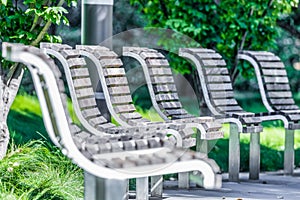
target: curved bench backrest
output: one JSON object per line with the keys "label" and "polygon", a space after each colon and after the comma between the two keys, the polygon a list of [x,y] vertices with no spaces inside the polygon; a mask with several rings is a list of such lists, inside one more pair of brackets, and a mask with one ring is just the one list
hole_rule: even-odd
{"label": "curved bench backrest", "polygon": [[168,60],[162,54],[157,51],[153,49],[136,47],[123,47],[123,56],[128,56],[134,58],[139,61],[142,66],[145,77],[153,106],[160,115],[164,120],[175,119],[181,119],[195,117],[188,113],[183,107],[179,99],[178,95],[177,90],[173,76]]}
{"label": "curved bench backrest", "polygon": [[210,110],[214,115],[222,115],[235,112],[243,112],[243,110],[238,104],[235,98],[234,99],[234,94],[230,76],[225,62],[220,55],[213,50],[209,49],[199,48],[180,48],[179,55],[189,60],[196,68],[200,78],[201,87],[204,95],[205,102]]}
{"label": "curved bench backrest", "polygon": [[123,63],[114,52],[104,48],[100,46],[78,45],[77,44],[76,48],[86,52],[81,52],[81,56],[85,56],[92,60],[97,67],[98,73],[103,91],[104,95],[111,113],[118,123],[122,124],[126,125],[126,123],[130,125],[136,125],[145,122],[149,122],[149,120],[144,119],[136,110],[135,106],[134,106],[124,68],[122,68]]}
{"label": "curved bench backrest", "polygon": [[252,64],[255,69],[255,71],[259,85],[261,96],[264,104],[268,111],[293,110],[298,110],[299,108],[295,103],[294,99],[293,99],[286,70],[284,65],[281,61],[279,57],[274,55],[273,53],[261,51],[241,51],[238,55],[238,59],[243,59],[248,61]]}

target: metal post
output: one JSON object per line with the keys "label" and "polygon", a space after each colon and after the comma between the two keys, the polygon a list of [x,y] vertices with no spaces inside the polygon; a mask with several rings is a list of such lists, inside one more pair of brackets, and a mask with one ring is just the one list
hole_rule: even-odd
{"label": "metal post", "polygon": [[[113,0],[82,0],[82,4],[81,35],[81,43],[87,45],[97,45],[101,43],[106,39],[110,38],[112,35],[113,6]],[[110,115],[104,99],[103,94],[102,88],[97,74],[96,67],[91,61],[87,59],[87,63],[89,68],[91,80],[92,80],[93,89],[97,92],[96,99],[97,97],[97,103],[98,107],[103,115],[109,121],[111,117]],[[111,48],[112,45],[111,42],[107,42],[103,43],[106,47]]]}
{"label": "metal post", "polygon": [[290,130],[286,129],[285,132],[285,142],[284,159],[284,174],[287,175],[291,175],[293,174],[294,162],[294,130]]}
{"label": "metal post", "polygon": [[230,123],[230,127],[229,146],[229,181],[233,181],[235,182],[239,181],[240,160],[240,136],[239,134],[237,125],[233,123]]}
{"label": "metal post", "polygon": [[148,179],[148,177],[144,177],[142,178],[137,178],[136,181],[136,200],[147,200],[149,199],[148,194],[148,188],[149,190],[148,182],[149,184]]}
{"label": "metal post", "polygon": [[85,171],[84,174],[84,199],[87,200],[113,200],[111,199],[127,200],[129,197],[127,189],[128,182],[129,181],[125,180],[105,179],[97,177]]}
{"label": "metal post", "polygon": [[260,133],[251,133],[250,138],[250,146],[249,163],[249,179],[253,180],[257,180],[259,179],[260,165]]}

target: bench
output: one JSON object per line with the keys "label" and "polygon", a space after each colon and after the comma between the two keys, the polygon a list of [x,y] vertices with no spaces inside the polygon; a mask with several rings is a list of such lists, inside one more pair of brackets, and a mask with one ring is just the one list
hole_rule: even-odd
{"label": "bench", "polygon": [[[158,122],[152,122],[142,117],[136,110],[135,106],[134,106],[124,68],[121,66],[123,65],[117,54],[110,50],[102,47],[96,46],[77,45],[75,49],[79,49],[81,55],[91,60],[96,66],[107,106],[110,111],[110,113],[117,122],[121,124],[130,125],[147,124],[145,125],[154,124],[158,124]],[[187,148],[195,146],[195,138],[190,137],[195,133],[191,128],[196,128],[200,131],[199,140],[209,140],[221,138],[223,137],[223,132],[219,130],[222,126],[218,123],[215,123],[211,117],[190,117],[188,118],[179,118],[175,120],[172,120],[164,118],[167,123],[183,124],[190,129],[186,130],[182,137],[183,147]],[[189,188],[189,177],[187,173],[179,173],[179,188]],[[151,188],[151,196],[161,196],[162,184],[158,185],[155,181],[151,181],[151,185],[157,188]],[[124,109],[121,113],[118,108],[120,106],[125,106],[131,109]],[[116,91],[120,86],[122,89],[117,92]],[[188,115],[186,111],[181,115]],[[162,178],[154,177],[156,180]]]}
{"label": "bench", "polygon": [[[243,111],[234,98],[230,79],[224,60],[221,60],[221,56],[215,53],[214,51],[205,49],[181,49],[179,55],[180,55],[198,64],[197,68],[199,76],[199,89],[201,85],[205,101],[212,115],[216,117],[221,122],[231,122],[230,131],[229,165],[229,180],[234,181],[238,181],[239,171],[239,159],[240,155],[239,150],[239,133],[247,133],[251,132],[250,157],[250,179],[258,179],[259,175],[259,135],[258,133],[262,131],[261,121],[266,120],[274,120],[278,119],[285,120],[285,118],[279,115],[274,115],[270,116],[265,113],[256,114]],[[134,57],[139,61],[143,68],[146,78],[153,81],[148,86],[149,91],[152,91],[151,99],[153,104],[158,104],[155,108],[167,115],[166,109],[162,105],[158,106],[162,101],[156,97],[160,94],[177,94],[174,86],[174,80],[169,69],[168,71],[169,66],[168,62],[163,55],[154,50],[145,48],[125,48],[123,55]],[[163,91],[155,89],[161,85],[152,80],[159,80],[163,75],[168,81],[167,85],[173,85],[170,87],[164,87]],[[207,68],[204,74],[199,61],[203,58],[195,57],[195,54],[203,55],[205,59],[203,61],[206,65]],[[161,71],[158,73],[153,73],[153,71]],[[181,106],[177,102],[176,107]],[[144,56],[148,54],[150,56]]]}
{"label": "bench", "polygon": [[[177,138],[168,138],[173,142],[184,147],[188,147],[194,144],[195,139],[191,137],[192,133],[190,127],[188,130],[185,124],[176,122],[164,123],[153,123],[143,119],[140,114],[131,109],[133,107],[131,98],[126,91],[129,91],[128,86],[124,85],[124,82],[114,82],[113,87],[104,87],[104,92],[108,105],[112,115],[122,126],[118,127],[106,121],[98,109],[96,104],[94,92],[92,87],[88,69],[85,60],[79,56],[82,55],[86,55],[92,57],[86,51],[80,50],[75,50],[71,47],[67,45],[46,43],[42,43],[41,48],[48,54],[53,56],[58,59],[64,69],[75,111],[79,119],[85,127],[92,132],[96,132],[100,130],[104,130],[111,133],[116,133],[122,131],[148,131],[152,132],[157,130],[161,130],[169,128],[174,128],[180,132],[180,135],[173,130],[168,129],[168,134],[173,133]],[[80,46],[81,48],[90,49],[94,49],[88,51],[95,53],[107,62],[111,64],[107,58],[114,59],[111,62],[118,63],[118,59],[116,58],[114,53],[103,47],[95,46]],[[162,193],[162,184],[157,184],[157,180],[162,183],[162,177],[152,177],[151,185],[153,186],[151,189],[151,194],[155,196],[160,196]],[[203,118],[198,120],[204,123],[208,129],[207,134],[216,132],[220,134],[219,126],[213,127],[212,118]],[[142,192],[146,191],[142,189],[147,185],[147,178],[143,179],[138,179],[137,186],[137,194],[141,197],[149,194]],[[121,121],[120,118],[125,118],[125,116],[136,124]],[[122,78],[119,70],[113,70],[118,72],[118,74],[111,77],[115,78]],[[110,82],[104,82],[101,84],[110,86],[110,84],[114,79],[109,79]],[[99,117],[101,117],[101,124],[95,124]],[[104,77],[105,72],[102,71],[98,73]],[[117,69],[116,64],[114,64],[112,69]],[[106,70],[99,67],[98,65],[98,70]],[[144,126],[139,126],[142,122]],[[129,110],[123,109],[126,108],[130,108]],[[80,103],[80,101],[84,101],[84,103]],[[120,87],[123,89],[116,89]]]}
{"label": "bench", "polygon": [[51,139],[54,143],[58,143],[63,153],[86,172],[91,175],[87,178],[96,177],[95,179],[85,179],[85,199],[93,200],[100,199],[127,199],[126,193],[127,185],[125,180],[131,178],[139,178],[164,174],[192,171],[200,171],[204,178],[203,182],[204,188],[217,188],[221,187],[221,177],[219,174],[219,169],[215,162],[204,155],[200,153],[191,152],[185,149],[178,148],[168,141],[164,134],[158,134],[143,135],[133,132],[125,134],[123,133],[113,135],[104,132],[100,135],[90,132],[73,123],[66,107],[66,95],[60,72],[51,58],[47,56],[41,50],[34,47],[5,43],[3,45],[2,56],[8,60],[25,64],[31,73],[42,110],[44,122],[49,135]]}
{"label": "bench", "polygon": [[247,61],[254,67],[263,104],[269,112],[277,112],[281,114],[287,118],[288,122],[288,128],[286,129],[285,140],[284,163],[284,172],[286,175],[290,175],[293,173],[294,163],[294,130],[300,129],[300,110],[293,99],[286,70],[284,65],[281,61],[279,57],[270,52],[262,51],[241,51],[238,55],[238,59]]}
{"label": "bench", "polygon": [[[209,49],[191,48],[192,49],[186,48],[188,49],[181,49],[179,54],[193,63],[196,67],[199,76],[200,82],[201,87],[203,92],[205,101],[208,107],[216,107],[215,112],[216,111],[222,115],[235,117],[239,116],[240,121],[245,117],[252,116],[250,119],[260,121],[279,120],[283,121],[286,131],[289,127],[288,119],[283,115],[277,112],[254,113],[244,112],[235,99],[233,93],[233,89],[228,70],[225,62],[218,53],[214,51]],[[250,179],[259,179],[259,156],[260,152],[259,147],[259,132],[251,133],[250,150]],[[223,87],[225,90],[225,94],[220,97],[216,96],[215,93],[218,89]],[[219,103],[221,101],[229,102],[225,107]]]}

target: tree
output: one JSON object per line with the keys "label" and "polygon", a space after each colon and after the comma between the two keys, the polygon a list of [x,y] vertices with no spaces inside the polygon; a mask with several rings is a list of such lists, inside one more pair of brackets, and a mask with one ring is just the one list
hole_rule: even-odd
{"label": "tree", "polygon": [[[219,52],[223,56],[231,70],[231,74],[233,81],[237,77],[239,70],[244,76],[249,77],[253,76],[253,72],[246,65],[238,66],[236,58],[237,52],[244,49],[255,50],[269,50],[276,47],[276,38],[278,35],[277,23],[279,22],[283,15],[288,15],[298,4],[296,0],[285,0],[281,1],[267,0],[217,0],[213,1],[209,0],[149,0],[131,0],[132,5],[142,12],[148,22],[148,26],[169,28],[187,35],[194,39],[202,45],[202,47],[214,49]],[[186,71],[186,66],[180,64],[179,71]]]}
{"label": "tree", "polygon": [[[63,6],[65,2],[64,0],[60,0],[58,3],[54,0],[13,0],[15,1],[0,0],[0,42],[11,42],[27,44],[37,46],[42,41],[57,42],[61,42],[61,38],[58,36],[48,34],[48,31],[52,24],[58,25],[62,22],[68,26],[68,19],[64,16],[67,14],[67,10]],[[20,85],[21,80],[23,76],[24,71],[21,65],[17,63],[14,64],[4,61],[1,56],[0,77],[0,159],[4,157],[6,153],[9,140],[9,131],[7,125],[7,118],[9,110],[14,100]],[[67,6],[76,5],[76,0],[66,0]]]}

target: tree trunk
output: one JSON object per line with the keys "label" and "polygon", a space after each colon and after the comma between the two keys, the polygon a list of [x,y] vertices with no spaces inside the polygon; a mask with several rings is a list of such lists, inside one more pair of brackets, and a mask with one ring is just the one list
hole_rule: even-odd
{"label": "tree trunk", "polygon": [[19,66],[17,66],[6,81],[3,72],[0,76],[0,161],[6,154],[7,150],[10,137],[10,136],[7,124],[7,119],[10,108],[15,98],[21,82],[23,75],[23,69]]}

